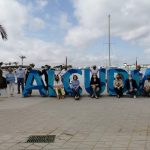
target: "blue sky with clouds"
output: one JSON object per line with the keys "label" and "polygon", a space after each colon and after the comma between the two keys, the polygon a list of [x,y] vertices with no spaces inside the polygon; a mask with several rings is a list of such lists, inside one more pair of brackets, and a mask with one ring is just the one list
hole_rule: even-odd
{"label": "blue sky with clouds", "polygon": [[69,63],[75,66],[95,65],[94,64],[105,66],[108,62],[108,14],[111,13],[111,55],[112,65],[119,66],[126,62],[133,65],[137,56],[139,63],[150,63],[149,58],[150,50],[149,46],[150,40],[150,20],[149,22],[150,2],[147,0],[138,0],[134,1],[130,0],[116,0],[116,4],[110,0],[34,0],[0,0],[0,15],[1,13],[0,23],[5,27],[8,34],[8,41],[0,41],[0,50],[2,54],[0,57],[1,61],[16,61],[20,62],[19,57],[21,55],[26,55],[27,59],[25,60],[25,64],[32,63],[38,64],[38,66],[46,64],[55,65],[64,63],[65,59],[67,55]]}

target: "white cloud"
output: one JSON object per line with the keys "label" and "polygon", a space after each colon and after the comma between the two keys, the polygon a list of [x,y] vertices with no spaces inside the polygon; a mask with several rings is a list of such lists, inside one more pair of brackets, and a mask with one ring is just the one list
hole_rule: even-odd
{"label": "white cloud", "polygon": [[150,8],[150,1],[148,0],[142,0],[144,1],[139,0],[133,1],[135,0],[125,0],[127,1],[121,0],[112,1],[108,0],[74,0],[75,15],[78,21],[78,25],[75,26],[70,29],[65,39],[66,44],[69,44],[77,47],[84,46],[88,46],[94,40],[107,35],[108,23],[108,14],[111,14],[111,32],[112,36],[121,38],[124,40],[129,40],[127,41],[140,39],[140,42],[144,42],[141,40],[149,35],[150,18],[149,20]]}
{"label": "white cloud", "polygon": [[36,2],[39,7],[39,8],[43,8],[44,7],[48,4],[48,0],[36,0]]}
{"label": "white cloud", "polygon": [[20,55],[24,55],[28,58],[26,59],[25,60],[26,64],[30,63],[34,63],[38,66],[45,63],[53,64],[56,63],[62,63],[65,61],[65,57],[69,50],[60,45],[60,47],[58,44],[50,42],[46,42],[43,40],[37,39],[39,38],[26,37],[24,33],[24,29],[27,25],[31,23],[31,17],[33,20],[32,29],[35,28],[43,28],[45,25],[43,21],[41,19],[37,18],[33,18],[33,16],[29,13],[31,12],[28,7],[23,6],[23,5],[16,0],[1,0],[0,3],[0,13],[1,15],[0,20],[0,24],[2,24],[5,28],[7,32],[8,36],[8,40],[6,41],[0,41],[0,53],[1,53],[0,57],[0,61],[7,62],[12,61],[16,61],[21,62],[19,58]]}
{"label": "white cloud", "polygon": [[[86,53],[86,48],[94,42],[99,38],[107,35],[108,20],[107,15],[111,12],[111,34],[116,37],[133,42],[138,46],[143,47],[148,58],[150,52],[149,49],[150,37],[149,30],[150,22],[149,18],[150,10],[150,0],[135,0],[118,0],[114,1],[106,0],[74,0],[74,6],[75,10],[74,14],[78,20],[78,24],[74,25],[68,21],[68,14],[62,14],[60,18],[59,24],[54,25],[57,29],[61,26],[62,30],[68,31],[66,36],[64,39],[66,45],[61,44],[36,38],[26,36],[24,28],[30,27],[30,33],[36,29],[38,35],[38,29],[44,29],[49,22],[45,22],[41,16],[33,16],[34,9],[36,9],[32,5],[26,6],[20,3],[16,0],[0,0],[0,23],[5,27],[8,34],[8,41],[0,41],[0,61],[8,62],[11,61],[17,61],[21,62],[19,58],[20,55],[24,55],[28,58],[24,60],[26,64],[30,63],[34,63],[39,66],[45,64],[52,64],[52,65],[65,62],[65,56],[68,56],[68,62],[76,66],[91,65],[97,64],[106,65],[107,56],[105,52],[99,51],[98,53],[90,52]],[[48,0],[39,0],[37,5],[41,6],[43,8],[48,4]],[[119,64],[120,61],[116,55],[112,54],[113,61]],[[123,61],[125,60],[121,58]]]}
{"label": "white cloud", "polygon": [[31,30],[35,30],[44,29],[46,24],[45,21],[40,18],[36,17],[32,18],[31,17],[31,21],[29,25]]}
{"label": "white cloud", "polygon": [[67,30],[65,29],[69,29],[72,25],[68,20],[68,18],[67,13],[66,15],[65,13],[61,15],[60,18],[60,26],[61,28]]}

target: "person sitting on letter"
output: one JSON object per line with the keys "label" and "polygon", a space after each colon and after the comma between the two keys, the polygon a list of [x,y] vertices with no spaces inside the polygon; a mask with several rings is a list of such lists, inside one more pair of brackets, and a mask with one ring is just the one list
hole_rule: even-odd
{"label": "person sitting on letter", "polygon": [[91,98],[95,98],[94,97],[97,99],[98,99],[100,88],[100,80],[97,76],[96,74],[93,74],[90,82],[91,94]]}
{"label": "person sitting on letter", "polygon": [[131,97],[136,98],[137,92],[137,84],[135,80],[133,79],[131,74],[129,74],[129,79],[126,80],[126,82],[125,87],[126,87],[128,92],[127,92]]}
{"label": "person sitting on letter", "polygon": [[78,79],[78,76],[77,75],[73,75],[73,80],[71,82],[71,87],[74,97],[75,95],[75,100],[79,100],[80,96],[79,90],[80,88],[80,83]]}
{"label": "person sitting on letter", "polygon": [[146,96],[150,96],[150,75],[148,75],[147,78],[147,80],[145,80],[144,85],[144,95]]}
{"label": "person sitting on letter", "polygon": [[121,75],[119,74],[117,74],[115,79],[114,82],[114,89],[117,94],[117,97],[120,98],[123,94],[123,82],[121,78]]}
{"label": "person sitting on letter", "polygon": [[59,76],[60,75],[56,75],[55,77],[54,84],[54,88],[58,99],[62,99],[60,98],[64,99],[65,95],[65,93],[64,89],[63,84]]}

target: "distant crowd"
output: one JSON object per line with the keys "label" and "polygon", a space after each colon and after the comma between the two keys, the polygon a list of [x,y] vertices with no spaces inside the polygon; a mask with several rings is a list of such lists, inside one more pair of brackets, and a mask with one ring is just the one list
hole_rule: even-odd
{"label": "distant crowd", "polygon": [[[31,65],[25,69],[23,69],[21,65],[14,71],[10,66],[4,76],[3,72],[0,68],[0,96],[3,90],[5,90],[9,96],[14,96],[15,90],[16,78],[17,80],[17,91],[19,95],[24,89],[24,87],[28,78],[30,71],[34,69],[34,65],[33,64]],[[126,88],[127,90],[127,94],[131,97],[136,98],[138,94],[138,87],[136,81],[133,79],[131,74],[129,74],[129,78],[124,82],[126,83],[123,82],[121,74],[117,74],[113,82],[114,89],[118,98],[122,97],[123,95],[123,89]],[[101,85],[100,79],[97,74],[98,74],[98,69],[96,65],[94,65],[94,66],[90,68],[91,72],[90,90],[90,94],[91,98],[95,98],[97,99],[100,97]],[[55,74],[55,78],[53,88],[55,91],[58,99],[64,99],[67,94],[65,91],[63,84],[63,75],[64,75],[66,71],[66,67],[63,67],[59,73]],[[80,82],[77,75],[75,74],[74,74],[70,82],[70,87],[72,91],[72,96],[76,99],[74,100],[79,100],[81,95],[81,87]],[[148,75],[143,85],[143,91],[142,95],[145,96],[150,96],[150,75]],[[45,81],[45,89],[49,90],[48,89],[48,78],[47,71],[51,68],[47,65],[43,66],[45,67],[38,73],[42,76],[43,74]],[[28,96],[31,96],[32,92],[33,91],[31,91]],[[140,65],[138,69],[140,70]]]}

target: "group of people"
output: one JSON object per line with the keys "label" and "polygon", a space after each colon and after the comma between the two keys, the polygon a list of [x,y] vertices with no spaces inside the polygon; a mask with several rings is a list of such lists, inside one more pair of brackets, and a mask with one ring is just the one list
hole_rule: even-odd
{"label": "group of people", "polygon": [[[92,75],[90,83],[91,98],[95,98],[98,99],[99,95],[101,89],[100,80],[97,75],[98,71],[97,67],[95,66],[94,65],[92,69],[91,67],[91,73]],[[56,75],[55,76],[54,85],[54,89],[56,93],[58,99],[64,99],[66,93],[65,92],[63,85],[63,79],[64,69],[63,71],[63,75],[62,72]],[[70,92],[73,97],[74,95],[75,100],[79,100],[80,98],[81,89],[80,82],[77,75],[75,73],[72,78],[72,81],[70,83],[71,92]]]}
{"label": "group of people", "polygon": [[[22,67],[23,66],[19,66],[17,70],[15,71],[14,72],[12,68],[8,68],[8,70],[4,78],[3,76],[3,72],[0,68],[0,90],[2,89],[6,89],[7,87],[10,96],[14,96],[15,81],[17,80],[18,94],[20,94],[22,88],[22,92],[24,90],[24,86],[30,72],[34,67],[34,65],[30,65],[25,71]],[[114,89],[116,93],[118,98],[122,97],[123,95],[124,89],[126,89],[128,94],[132,97],[136,98],[138,93],[138,87],[136,81],[133,79],[131,74],[130,74],[128,79],[125,81],[125,85],[124,82],[123,82],[121,74],[117,74],[113,82]],[[98,72],[98,68],[95,66],[94,66],[89,70],[91,70],[91,74],[90,89],[90,94],[91,98],[95,98],[98,99],[100,95],[101,89],[101,82],[99,77],[97,76]],[[65,92],[63,84],[63,75],[65,74],[66,70],[65,66],[63,69],[62,67],[62,71],[55,75],[54,83],[53,87],[57,96],[58,99],[64,99],[66,94],[70,94]],[[71,95],[74,96],[75,100],[79,100],[80,99],[81,89],[80,82],[77,75],[75,74],[74,74],[70,83]],[[150,76],[147,76],[147,80],[145,80],[143,88],[143,95],[148,96],[150,96]],[[48,89],[48,79],[47,70],[49,70],[51,68],[47,65],[46,64],[42,71],[39,71],[39,73],[42,77],[43,74],[45,78],[45,87],[47,91]],[[32,90],[29,94],[30,96],[31,94]],[[0,93],[1,95],[1,90]]]}
{"label": "group of people", "polygon": [[[122,74],[117,74],[115,79],[114,82],[114,88],[117,94],[118,99],[119,98],[123,96],[123,89],[126,88],[128,96],[129,94],[130,96],[131,97],[136,98],[138,94],[137,91],[138,93],[138,87],[136,81],[133,79],[131,74],[129,74],[129,78],[125,81],[125,85],[124,86],[123,81],[121,75]],[[145,96],[150,96],[150,75],[148,75],[147,78],[144,83],[143,88],[143,93],[141,93]]]}
{"label": "group of people", "polygon": [[1,94],[1,90],[6,90],[7,88],[7,91],[10,96],[14,96],[15,89],[15,85],[17,81],[17,90],[18,92],[16,93],[20,94],[22,90],[23,91],[24,90],[24,86],[27,78],[28,76],[28,70],[26,71],[27,70],[23,69],[21,65],[20,65],[17,70],[14,71],[11,67],[8,68],[5,74],[5,78],[3,75],[3,72],[0,68],[0,96]]}

